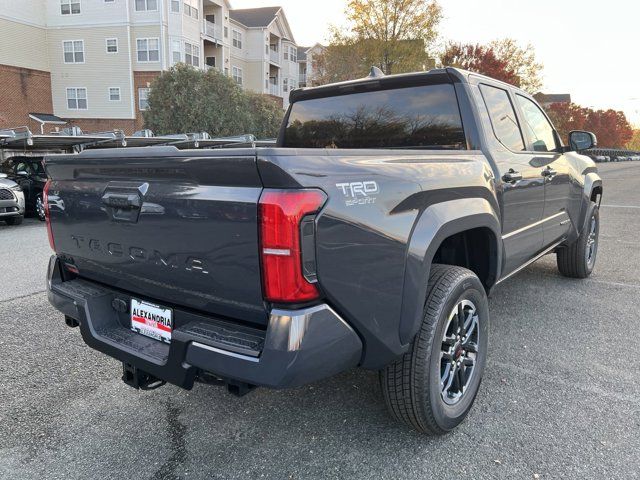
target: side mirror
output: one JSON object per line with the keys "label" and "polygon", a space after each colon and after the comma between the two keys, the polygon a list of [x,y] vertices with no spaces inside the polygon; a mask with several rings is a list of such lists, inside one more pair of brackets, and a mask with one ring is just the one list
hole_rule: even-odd
{"label": "side mirror", "polygon": [[30,175],[25,171],[21,171],[23,170],[16,172],[16,174],[22,177],[27,177]]}
{"label": "side mirror", "polygon": [[597,139],[595,134],[591,132],[583,131],[571,131],[569,134],[569,145],[573,151],[580,151],[590,149],[597,146]]}

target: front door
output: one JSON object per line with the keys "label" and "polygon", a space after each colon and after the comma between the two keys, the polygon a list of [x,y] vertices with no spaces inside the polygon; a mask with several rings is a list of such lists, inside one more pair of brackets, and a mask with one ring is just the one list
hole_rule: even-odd
{"label": "front door", "polygon": [[517,93],[516,97],[522,116],[525,134],[527,138],[528,150],[535,152],[532,163],[539,171],[545,185],[545,203],[543,215],[543,247],[548,247],[564,239],[570,230],[571,224],[569,213],[569,206],[572,199],[572,188],[570,166],[566,156],[560,152],[557,136],[551,123],[538,105],[530,99]]}

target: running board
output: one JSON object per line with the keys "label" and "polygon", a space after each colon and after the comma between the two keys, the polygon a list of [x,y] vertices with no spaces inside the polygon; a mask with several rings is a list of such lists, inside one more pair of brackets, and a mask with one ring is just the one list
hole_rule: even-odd
{"label": "running board", "polygon": [[536,256],[525,263],[504,277],[498,280],[495,285],[497,285],[518,273],[525,268],[541,258],[549,253],[566,240],[564,238],[559,241],[551,245],[551,246],[544,250]]}

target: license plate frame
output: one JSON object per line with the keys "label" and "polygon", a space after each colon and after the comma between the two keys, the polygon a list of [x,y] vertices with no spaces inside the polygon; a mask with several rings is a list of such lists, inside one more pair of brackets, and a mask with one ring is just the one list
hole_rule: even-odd
{"label": "license plate frame", "polygon": [[130,325],[131,330],[139,334],[170,345],[173,330],[174,314],[173,309],[135,298],[131,298],[130,303]]}

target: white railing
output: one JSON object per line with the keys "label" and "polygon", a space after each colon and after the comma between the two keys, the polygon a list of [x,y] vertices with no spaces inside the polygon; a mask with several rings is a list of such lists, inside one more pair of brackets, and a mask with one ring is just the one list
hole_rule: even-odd
{"label": "white railing", "polygon": [[204,33],[208,36],[214,38],[218,40],[222,40],[222,27],[216,24],[205,20],[204,23]]}
{"label": "white railing", "polygon": [[307,80],[307,74],[299,74],[299,83],[302,84],[306,84]]}
{"label": "white railing", "polygon": [[280,64],[280,53],[271,49],[269,51],[269,56],[271,61],[276,63],[279,64]]}
{"label": "white railing", "polygon": [[274,84],[270,83],[269,88],[269,93],[272,95],[277,96],[281,96],[280,92],[280,88],[279,85]]}

